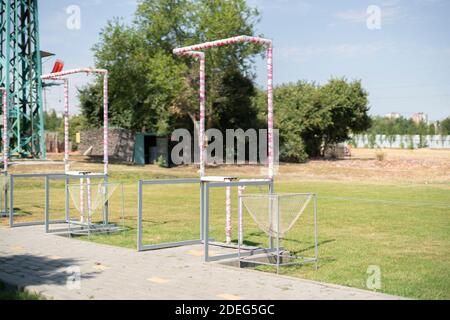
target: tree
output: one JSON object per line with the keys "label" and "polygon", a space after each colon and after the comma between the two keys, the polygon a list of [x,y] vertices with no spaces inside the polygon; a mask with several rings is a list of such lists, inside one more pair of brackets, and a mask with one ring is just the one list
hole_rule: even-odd
{"label": "tree", "polygon": [[310,155],[317,155],[319,151],[319,146],[318,141],[322,142],[325,149],[328,145],[347,141],[350,137],[350,133],[360,133],[366,131],[371,125],[371,120],[368,114],[369,109],[368,104],[368,93],[363,89],[360,81],[349,82],[345,79],[333,79],[320,88],[320,101],[321,107],[328,111],[328,115],[325,126],[320,131],[321,137],[308,151]]}
{"label": "tree", "polygon": [[440,122],[440,134],[446,136],[450,135],[450,117],[448,117],[446,118]]}
{"label": "tree", "polygon": [[[109,69],[110,75],[110,112],[112,124],[137,131],[144,130],[167,134],[177,127],[193,127],[192,122],[198,113],[198,63],[191,58],[176,57],[171,53],[174,48],[208,40],[244,34],[254,35],[254,27],[259,15],[257,11],[247,6],[245,0],[144,0],[139,5],[132,25],[126,26],[117,19],[109,22],[100,35],[100,41],[94,48],[97,67]],[[224,115],[238,119],[241,112],[251,112],[252,101],[232,94],[242,94],[235,89],[242,85],[250,95],[253,90],[253,75],[249,66],[250,58],[256,51],[252,45],[240,45],[207,52],[208,91],[207,114],[209,125],[224,124]],[[97,83],[84,88],[79,92],[83,113],[91,125],[98,127],[101,123],[101,83]],[[239,110],[231,102],[241,103]],[[227,102],[224,103],[223,93],[227,93]]]}
{"label": "tree", "polygon": [[[280,131],[280,155],[283,161],[303,161],[310,157],[316,157],[322,155],[321,151],[328,145],[349,140],[351,133],[358,133],[366,131],[371,126],[371,121],[368,115],[368,107],[367,94],[359,81],[348,82],[344,79],[332,79],[327,84],[320,86],[313,83],[301,82],[277,86],[274,91],[275,106],[275,125]],[[260,93],[258,103],[262,111],[264,93]]]}
{"label": "tree", "polygon": [[63,123],[63,121],[62,117],[58,116],[58,115],[54,109],[53,108],[50,112],[46,112],[44,113],[45,123],[45,127],[47,131],[53,132],[57,132],[60,128]]}

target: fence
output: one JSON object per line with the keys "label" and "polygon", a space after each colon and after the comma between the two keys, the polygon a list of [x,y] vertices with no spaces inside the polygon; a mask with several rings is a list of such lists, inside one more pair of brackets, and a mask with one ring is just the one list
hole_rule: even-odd
{"label": "fence", "polygon": [[432,135],[361,135],[354,135],[352,138],[352,142],[356,148],[389,148],[412,149],[422,148],[443,149],[450,149],[450,136]]}

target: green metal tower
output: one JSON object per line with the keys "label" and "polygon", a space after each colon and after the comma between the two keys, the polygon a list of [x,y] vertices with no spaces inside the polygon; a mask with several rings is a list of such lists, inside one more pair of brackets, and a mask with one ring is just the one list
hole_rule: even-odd
{"label": "green metal tower", "polygon": [[1,5],[0,10],[1,33],[0,37],[1,51],[0,55],[1,65],[0,73],[1,79],[0,87],[4,87],[8,93],[7,99],[9,112],[8,116],[10,144],[10,156],[15,157],[45,159],[46,153],[44,135],[44,120],[42,94],[40,41],[39,34],[38,0],[0,0]]}

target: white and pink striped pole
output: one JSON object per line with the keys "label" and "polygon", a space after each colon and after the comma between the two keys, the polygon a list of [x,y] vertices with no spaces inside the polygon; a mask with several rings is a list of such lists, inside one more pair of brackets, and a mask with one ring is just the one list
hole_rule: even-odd
{"label": "white and pink striped pole", "polygon": [[[202,178],[205,174],[205,99],[206,95],[205,72],[205,54],[198,51],[200,50],[242,43],[251,43],[266,46],[268,81],[267,80],[268,122],[268,157],[267,161],[268,171],[268,176],[271,181],[274,177],[274,119],[273,115],[274,111],[273,106],[273,44],[272,40],[249,36],[238,36],[230,38],[174,49],[172,53],[182,56],[189,56],[200,57],[200,127],[199,138],[200,160],[200,175]],[[232,233],[231,208],[231,188],[226,188],[226,235],[227,243],[231,243]]]}
{"label": "white and pink striped pole", "polygon": [[204,53],[198,51],[200,50],[242,43],[251,43],[266,46],[267,48],[266,55],[267,53],[268,89],[267,91],[268,95],[268,158],[267,162],[269,179],[273,179],[274,175],[274,149],[273,110],[273,40],[250,36],[238,36],[230,38],[198,44],[181,48],[177,48],[173,50],[174,54],[182,56],[192,56],[201,57],[200,74],[200,93],[201,91],[200,103],[200,169],[201,176],[204,174],[204,147],[205,133],[201,131],[202,123],[202,119],[204,122],[204,115],[202,116],[202,109],[204,105],[202,106],[202,89],[205,93],[205,84],[202,85],[202,77],[204,81],[204,71],[202,72],[202,58],[204,61]]}
{"label": "white and pink striped pole", "polygon": [[200,108],[199,117],[199,131],[198,135],[199,145],[199,164],[200,168],[199,172],[200,178],[205,176],[206,150],[205,138],[206,122],[206,61],[204,52],[190,51],[184,51],[177,53],[175,48],[174,53],[181,56],[191,56],[199,59],[200,65],[200,75],[199,98],[199,110]]}
{"label": "white and pink striped pole", "polygon": [[245,187],[240,186],[239,188],[238,186],[238,190],[239,208],[238,206],[239,216],[238,215],[239,223],[238,238],[241,246],[242,244],[243,246],[243,214],[242,201],[240,200],[243,195],[244,191],[245,191]]}
{"label": "white and pink striped pole", "polygon": [[268,99],[268,173],[269,179],[274,179],[274,124],[273,93],[273,48],[271,43],[267,50],[267,61],[268,81],[267,85]]}
{"label": "white and pink striped pole", "polygon": [[103,126],[104,160],[104,174],[108,176],[109,154],[109,115],[108,117],[109,110],[108,105],[109,107],[109,100],[108,95],[109,91],[108,84],[108,71],[105,71],[103,75],[104,76],[103,81],[103,108],[104,122]]}
{"label": "white and pink striped pole", "polygon": [[9,151],[8,130],[8,112],[7,97],[7,93],[5,89],[4,88],[0,88],[1,93],[2,93],[3,125],[3,156],[4,168],[4,172],[8,172],[9,160]]}
{"label": "white and pink striped pole", "polygon": [[[225,228],[226,234],[226,242],[227,244],[231,244],[232,240],[232,230],[233,232],[232,223],[232,213],[231,192],[231,187],[226,187],[226,230]],[[232,181],[231,179],[227,179],[226,181]]]}
{"label": "white and pink striped pole", "polygon": [[65,152],[64,157],[65,173],[68,173],[70,171],[69,156],[69,151],[70,153],[69,146],[69,98],[69,81],[66,77],[64,80],[63,78],[64,84],[64,136]]}
{"label": "white and pink striped pole", "polygon": [[81,223],[84,223],[85,221],[85,211],[84,200],[85,202],[84,193],[84,178],[80,178],[80,219]]}
{"label": "white and pink striped pole", "polygon": [[[86,68],[81,68],[77,69],[73,69],[45,75],[41,76],[41,80],[62,80],[66,81],[67,76],[81,73],[103,75],[103,103],[104,113],[103,136],[104,170],[104,174],[107,175],[108,173],[109,157],[109,118],[108,114],[109,110],[108,105],[109,105],[108,90],[108,72],[106,69]],[[69,145],[68,141],[69,137],[68,133],[69,127],[69,120],[67,117],[67,127],[65,118],[65,167],[67,171],[69,160]],[[68,86],[66,91],[66,85],[65,87],[65,107],[69,107]],[[66,92],[67,94],[67,100],[66,97]]]}

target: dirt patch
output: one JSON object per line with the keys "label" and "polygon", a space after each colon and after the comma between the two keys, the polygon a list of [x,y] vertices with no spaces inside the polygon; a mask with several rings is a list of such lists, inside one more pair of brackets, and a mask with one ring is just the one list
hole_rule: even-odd
{"label": "dirt patch", "polygon": [[[433,150],[429,149],[411,150],[386,149],[381,151],[385,152],[385,160],[381,161],[376,160],[376,149],[354,149],[351,157],[341,160],[330,161],[326,160],[312,160],[303,164],[281,164],[278,169],[277,180],[333,180],[387,183],[446,184],[450,183],[450,150]],[[145,179],[151,176],[160,179],[178,177],[198,177],[198,168],[194,166],[182,166],[170,169],[159,168],[153,165],[143,166],[111,164],[110,169],[111,174],[132,174]],[[266,175],[266,171],[263,166],[243,165],[241,166],[231,166],[209,167],[206,173],[210,175],[217,175],[245,177],[262,177]],[[63,164],[27,163],[27,165],[12,166],[11,171],[16,173],[31,172],[63,172]],[[86,157],[71,155],[72,165],[72,170],[103,172],[103,164],[92,162]],[[53,160],[61,160],[63,155],[53,154],[48,157]]]}

